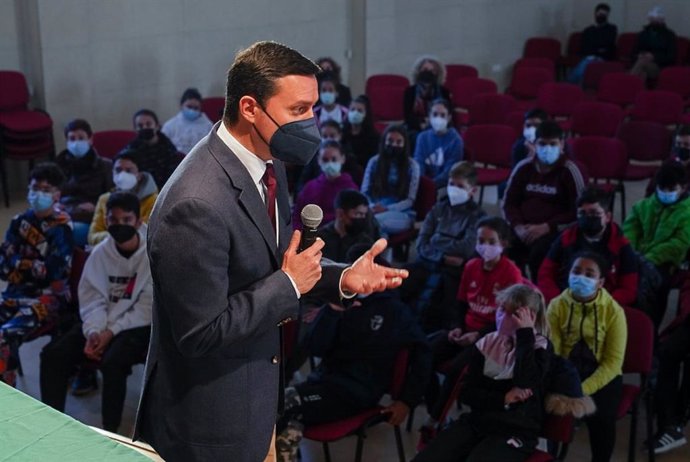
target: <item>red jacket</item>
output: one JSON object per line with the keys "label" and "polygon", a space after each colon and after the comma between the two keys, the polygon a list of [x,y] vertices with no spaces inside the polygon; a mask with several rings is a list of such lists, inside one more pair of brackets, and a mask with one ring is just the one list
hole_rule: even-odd
{"label": "red jacket", "polygon": [[576,253],[586,250],[597,252],[607,258],[611,264],[611,269],[606,277],[604,287],[621,306],[633,306],[637,300],[637,286],[639,280],[637,258],[628,240],[623,234],[619,226],[611,221],[601,241],[594,243],[588,242],[580,232],[577,223],[564,230],[553,243],[538,272],[538,285],[546,299],[547,303],[568,287],[569,266]]}

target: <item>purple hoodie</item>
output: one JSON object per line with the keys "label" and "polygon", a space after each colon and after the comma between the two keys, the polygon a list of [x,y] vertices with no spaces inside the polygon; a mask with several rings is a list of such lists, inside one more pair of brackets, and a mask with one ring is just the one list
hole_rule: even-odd
{"label": "purple hoodie", "polygon": [[351,177],[348,173],[343,173],[339,176],[329,180],[322,172],[318,177],[307,182],[298,196],[293,209],[293,228],[301,230],[302,224],[300,214],[304,206],[308,204],[316,204],[323,210],[324,216],[322,224],[326,224],[335,219],[335,213],[334,202],[337,195],[340,191],[347,189],[360,190]]}

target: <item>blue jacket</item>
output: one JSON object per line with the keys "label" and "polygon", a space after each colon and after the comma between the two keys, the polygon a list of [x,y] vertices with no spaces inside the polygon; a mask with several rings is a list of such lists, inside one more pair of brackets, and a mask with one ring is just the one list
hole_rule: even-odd
{"label": "blue jacket", "polygon": [[463,159],[464,149],[463,141],[455,128],[450,128],[443,135],[439,135],[431,129],[427,129],[418,135],[414,154],[414,158],[420,166],[422,175],[427,176],[435,180],[437,188],[446,186],[451,167],[457,162]]}

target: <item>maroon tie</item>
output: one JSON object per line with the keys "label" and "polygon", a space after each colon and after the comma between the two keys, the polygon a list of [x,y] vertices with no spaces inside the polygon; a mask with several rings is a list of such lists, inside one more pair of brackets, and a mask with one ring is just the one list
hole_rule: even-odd
{"label": "maroon tie", "polygon": [[266,187],[266,202],[268,215],[273,227],[274,233],[276,230],[276,208],[275,204],[276,198],[276,187],[277,185],[275,175],[274,167],[272,163],[267,163],[265,172],[262,178],[263,183]]}

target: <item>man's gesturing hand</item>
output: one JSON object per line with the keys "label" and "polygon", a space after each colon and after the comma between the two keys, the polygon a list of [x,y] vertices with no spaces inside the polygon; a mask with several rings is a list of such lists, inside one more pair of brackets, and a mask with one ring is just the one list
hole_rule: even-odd
{"label": "man's gesturing hand", "polygon": [[289,245],[284,255],[282,266],[282,270],[289,275],[296,285],[300,294],[305,294],[311,290],[321,277],[322,272],[320,263],[322,255],[321,250],[325,244],[320,238],[316,240],[314,244],[300,253],[297,253],[302,233],[298,230],[294,232]]}
{"label": "man's gesturing hand", "polygon": [[408,276],[408,270],[390,268],[379,265],[374,262],[374,258],[382,252],[386,247],[387,243],[385,239],[380,239],[375,242],[371,248],[354,263],[352,267],[347,270],[343,276],[341,289],[345,292],[363,294],[367,294],[397,287],[402,284],[402,280]]}

